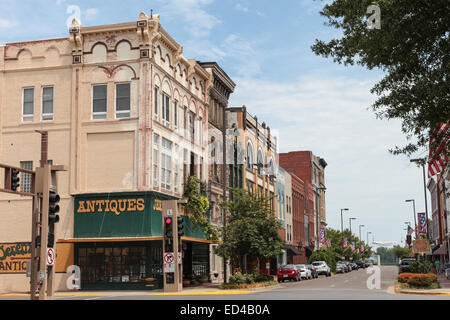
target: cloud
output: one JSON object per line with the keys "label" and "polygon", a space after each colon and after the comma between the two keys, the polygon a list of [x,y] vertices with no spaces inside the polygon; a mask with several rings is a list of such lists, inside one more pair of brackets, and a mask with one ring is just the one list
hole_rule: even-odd
{"label": "cloud", "polygon": [[[370,89],[379,79],[362,80],[343,75],[337,76],[313,75],[303,75],[290,82],[286,82],[256,77],[232,77],[237,85],[235,92],[231,97],[231,106],[236,107],[246,105],[248,112],[253,115],[257,115],[260,122],[264,122],[271,128],[271,132],[279,132],[279,151],[283,153],[298,150],[310,150],[316,155],[324,158],[328,164],[325,174],[327,190],[327,219],[330,227],[340,229],[339,207],[350,207],[352,216],[357,217],[360,224],[367,224],[365,231],[373,231],[377,240],[399,240],[387,236],[399,234],[397,220],[407,219],[410,208],[404,206],[404,198],[416,198],[417,202],[423,202],[423,190],[420,186],[421,178],[421,171],[410,164],[406,157],[390,155],[388,149],[396,145],[405,144],[405,139],[400,129],[401,125],[400,121],[379,121],[368,107],[375,101],[376,97],[370,94]],[[344,227],[348,227],[348,216],[344,221]],[[390,225],[386,227],[386,221],[390,221]]]}
{"label": "cloud", "polygon": [[250,11],[249,10],[248,7],[245,7],[239,3],[238,2],[235,6],[235,9],[239,11],[246,12]]}
{"label": "cloud", "polygon": [[19,24],[15,21],[10,20],[6,19],[0,18],[0,28],[11,28],[17,25]]}
{"label": "cloud", "polygon": [[192,36],[196,38],[202,38],[208,36],[213,28],[222,22],[218,18],[204,10],[205,6],[212,4],[214,0],[165,0],[167,1],[158,0],[159,2],[163,2],[161,15],[168,19],[182,19],[185,23],[185,30]]}
{"label": "cloud", "polygon": [[87,9],[84,13],[84,17],[87,19],[89,19],[95,16],[99,13],[99,10],[96,8],[91,8]]}

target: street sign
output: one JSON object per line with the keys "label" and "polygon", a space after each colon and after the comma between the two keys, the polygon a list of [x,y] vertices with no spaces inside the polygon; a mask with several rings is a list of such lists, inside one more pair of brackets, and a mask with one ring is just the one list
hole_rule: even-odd
{"label": "street sign", "polygon": [[164,263],[165,263],[169,264],[174,263],[174,254],[172,253],[165,253],[164,256]]}
{"label": "street sign", "polygon": [[164,263],[164,273],[174,273],[175,271],[175,263]]}
{"label": "street sign", "polygon": [[173,210],[172,209],[168,209],[167,212],[166,216],[173,216]]}
{"label": "street sign", "polygon": [[182,264],[182,253],[180,252],[178,252],[178,264]]}
{"label": "street sign", "polygon": [[47,248],[46,261],[46,265],[49,266],[54,266],[55,260],[55,252],[53,248]]}

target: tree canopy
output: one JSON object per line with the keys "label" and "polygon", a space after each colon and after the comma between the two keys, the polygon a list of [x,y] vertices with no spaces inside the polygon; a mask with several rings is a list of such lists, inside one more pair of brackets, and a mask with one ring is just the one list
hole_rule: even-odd
{"label": "tree canopy", "polygon": [[[378,117],[384,119],[402,119],[402,131],[406,136],[408,143],[403,146],[396,146],[389,151],[395,154],[405,154],[409,156],[428,147],[431,138],[440,124],[450,122],[450,91],[449,87],[450,57],[449,27],[450,23],[450,0],[335,0],[325,4],[320,14],[327,19],[326,25],[342,31],[342,37],[328,41],[317,40],[312,47],[314,53],[321,56],[333,58],[334,62],[346,65],[360,65],[369,69],[379,68],[387,75],[370,90],[379,97],[371,107]],[[367,20],[372,14],[366,12],[369,5],[377,5],[380,9],[381,29],[367,28]],[[447,152],[450,144],[449,132],[436,135],[432,148],[434,149],[446,140]]]}
{"label": "tree canopy", "polygon": [[250,261],[257,259],[259,261],[276,257],[282,252],[284,245],[283,241],[278,233],[278,229],[281,229],[281,224],[277,219],[271,208],[270,197],[266,197],[241,189],[232,189],[233,200],[222,203],[222,207],[229,212],[226,226],[221,229],[223,242],[216,247],[215,253],[225,258],[241,262],[243,256],[247,256]]}

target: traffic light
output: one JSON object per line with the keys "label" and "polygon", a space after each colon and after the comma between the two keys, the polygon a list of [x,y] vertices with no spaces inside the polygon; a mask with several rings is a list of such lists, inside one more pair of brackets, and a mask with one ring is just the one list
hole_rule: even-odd
{"label": "traffic light", "polygon": [[49,225],[59,222],[59,215],[56,214],[61,210],[58,204],[59,200],[60,202],[60,197],[56,192],[50,191],[49,194]]}
{"label": "traffic light", "polygon": [[13,191],[17,191],[17,190],[20,185],[19,183],[20,179],[18,176],[19,174],[19,170],[15,169],[12,169],[11,172],[11,190]]}
{"label": "traffic light", "polygon": [[412,239],[411,235],[407,235],[406,238],[406,242],[410,247],[412,240]]}
{"label": "traffic light", "polygon": [[182,216],[178,216],[180,217],[177,217],[178,234],[179,237],[184,236],[184,220]]}
{"label": "traffic light", "polygon": [[165,237],[169,238],[173,237],[173,222],[171,217],[166,217],[165,220]]}

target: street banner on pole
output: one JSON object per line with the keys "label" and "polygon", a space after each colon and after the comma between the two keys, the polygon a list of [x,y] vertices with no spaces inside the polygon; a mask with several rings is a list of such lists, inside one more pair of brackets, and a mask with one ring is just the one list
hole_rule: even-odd
{"label": "street banner on pole", "polygon": [[348,244],[347,239],[347,237],[344,237],[343,242],[343,247],[346,248],[347,248]]}
{"label": "street banner on pole", "polygon": [[421,234],[426,234],[426,214],[423,212],[419,212],[418,215],[419,226],[418,227],[418,233]]}
{"label": "street banner on pole", "polygon": [[331,240],[327,240],[327,244],[328,248],[331,248]]}
{"label": "street banner on pole", "polygon": [[325,243],[325,229],[326,228],[322,227],[320,229],[320,242],[321,244]]}

